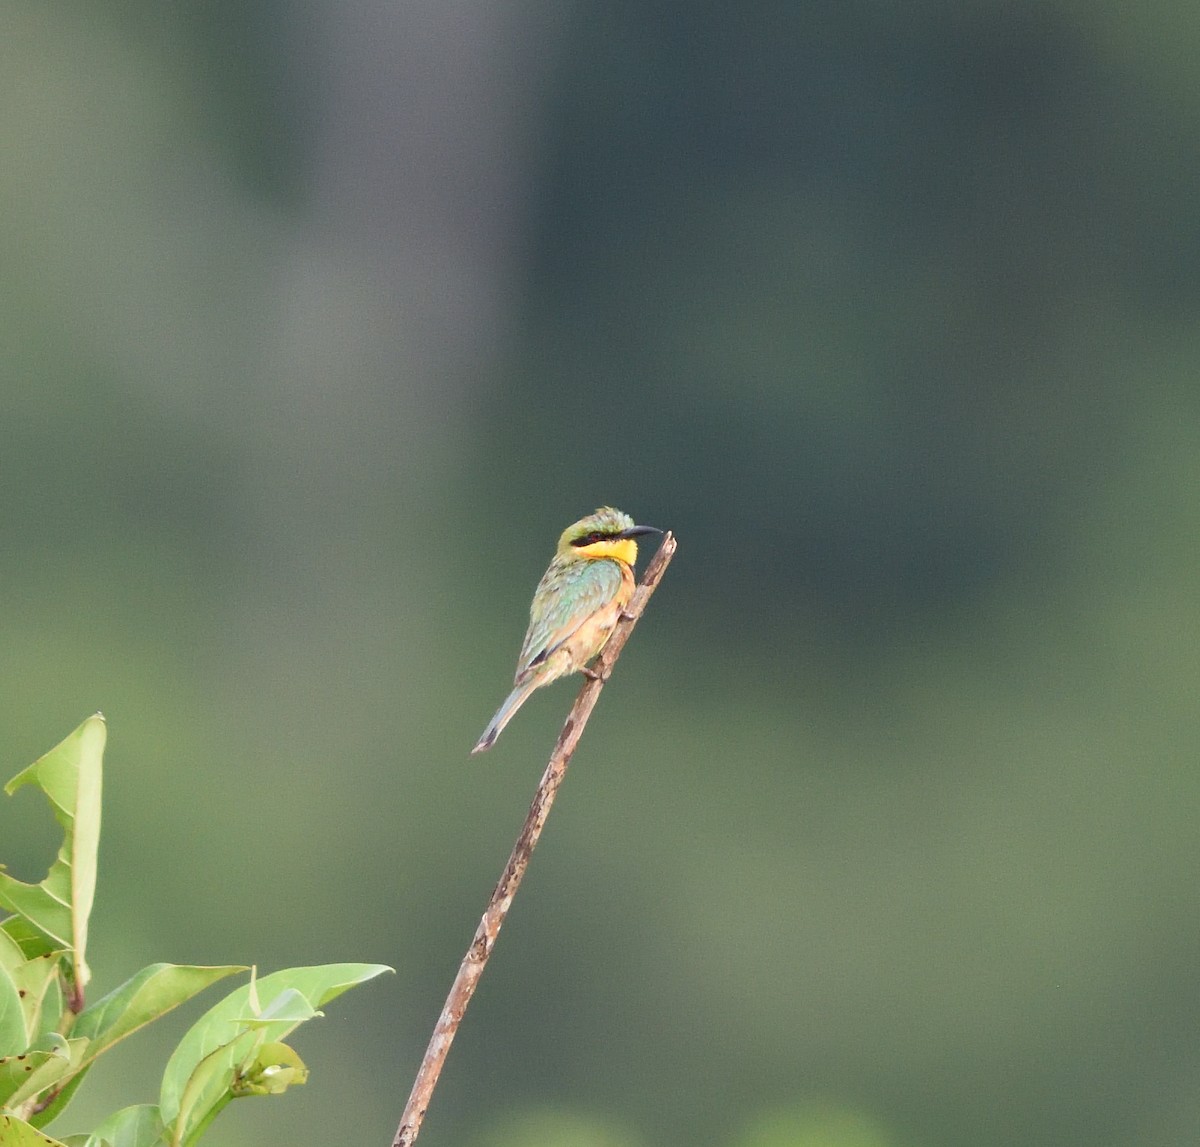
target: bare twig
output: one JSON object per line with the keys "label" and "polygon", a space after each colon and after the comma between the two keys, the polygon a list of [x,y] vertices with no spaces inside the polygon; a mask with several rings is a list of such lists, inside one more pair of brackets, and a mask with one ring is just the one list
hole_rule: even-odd
{"label": "bare twig", "polygon": [[451,1044],[489,958],[512,901],[518,889],[572,755],[604,685],[629,636],[675,552],[677,543],[668,531],[594,667],[594,676],[586,680],[563,726],[516,843],[458,971],[432,1035],[391,1147],[411,1147],[416,1139]]}

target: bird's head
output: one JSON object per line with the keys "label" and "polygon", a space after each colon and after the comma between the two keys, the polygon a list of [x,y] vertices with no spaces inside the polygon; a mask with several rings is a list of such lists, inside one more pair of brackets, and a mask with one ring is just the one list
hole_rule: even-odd
{"label": "bird's head", "polygon": [[556,554],[560,558],[574,560],[616,559],[632,566],[636,562],[637,552],[636,537],[648,534],[662,534],[661,530],[651,526],[636,525],[629,515],[610,507],[604,507],[570,525],[560,537]]}

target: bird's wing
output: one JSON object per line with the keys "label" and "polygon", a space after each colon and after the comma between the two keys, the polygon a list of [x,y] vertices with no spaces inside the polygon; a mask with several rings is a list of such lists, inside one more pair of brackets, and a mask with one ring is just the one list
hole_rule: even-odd
{"label": "bird's wing", "polygon": [[548,570],[538,588],[531,611],[531,619],[518,660],[516,681],[520,682],[525,673],[543,661],[569,638],[588,617],[617,596],[622,583],[621,569],[614,561],[598,560],[588,562],[577,569]]}

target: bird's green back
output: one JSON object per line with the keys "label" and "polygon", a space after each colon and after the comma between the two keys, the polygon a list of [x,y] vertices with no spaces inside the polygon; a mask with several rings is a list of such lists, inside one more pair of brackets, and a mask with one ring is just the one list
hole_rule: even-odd
{"label": "bird's green back", "polygon": [[614,560],[576,558],[569,554],[556,556],[538,586],[531,605],[530,622],[519,657],[515,681],[519,684],[528,672],[542,662],[588,618],[598,609],[615,598],[622,584],[622,567]]}

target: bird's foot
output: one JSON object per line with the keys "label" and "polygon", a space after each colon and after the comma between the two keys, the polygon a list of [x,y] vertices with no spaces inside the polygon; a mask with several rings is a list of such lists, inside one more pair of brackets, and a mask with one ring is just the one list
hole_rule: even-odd
{"label": "bird's foot", "polygon": [[609,672],[608,668],[594,669],[588,666],[583,666],[581,671],[589,680],[604,683],[608,680]]}

